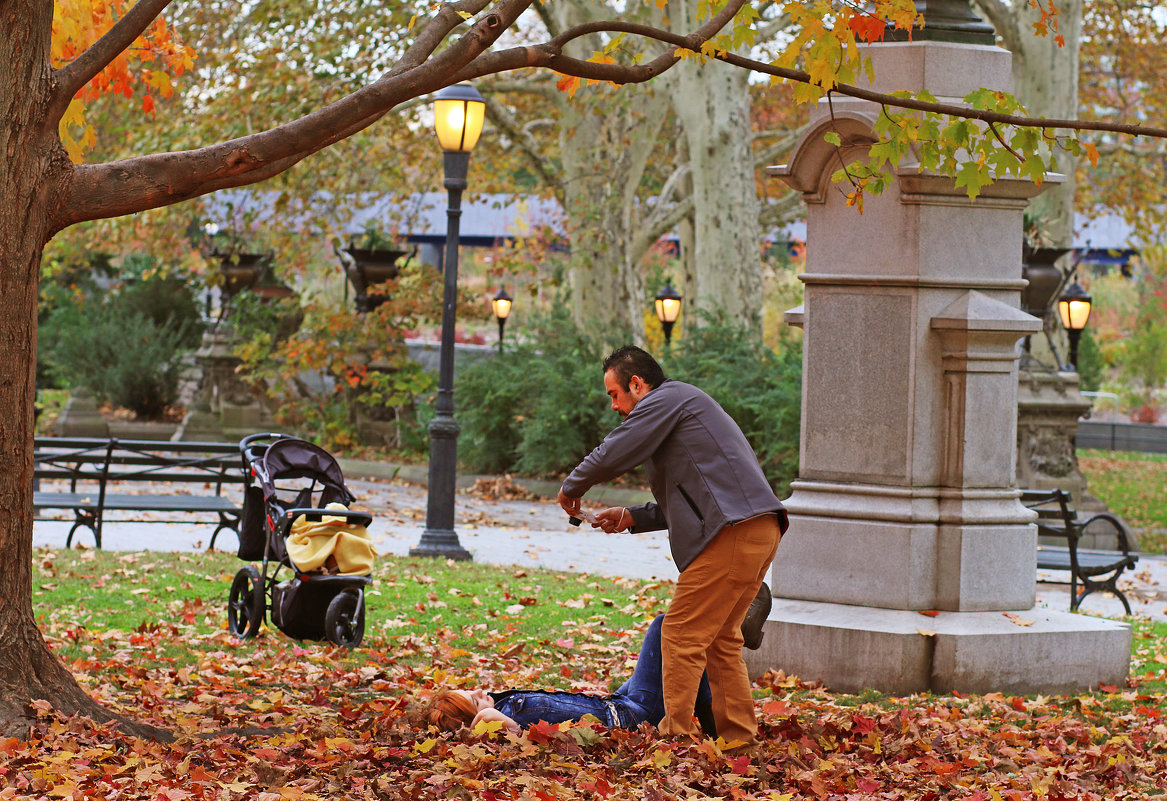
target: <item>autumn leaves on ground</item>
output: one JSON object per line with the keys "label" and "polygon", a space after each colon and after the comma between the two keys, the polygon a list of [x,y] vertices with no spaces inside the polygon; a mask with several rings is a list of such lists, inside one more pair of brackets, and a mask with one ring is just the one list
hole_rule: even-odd
{"label": "autumn leaves on ground", "polygon": [[1167,708],[1162,693],[1167,674],[1160,630],[1136,623],[1131,685],[1073,697],[839,695],[776,672],[762,678],[756,692],[764,740],[760,750],[728,755],[720,743],[664,741],[650,728],[614,732],[592,723],[533,726],[519,737],[490,731],[449,735],[417,728],[408,721],[410,699],[441,682],[490,688],[538,686],[606,692],[629,675],[641,634],[672,588],[651,583],[420,560],[386,559],[378,565],[365,644],[351,653],[266,630],[256,641],[237,642],[223,628],[225,597],[238,561],[226,555],[122,554],[39,551],[33,592],[41,629],[87,690],[105,705],[178,734],[170,745],[125,738],[112,729],[60,718],[43,703],[29,740],[0,739],[0,798],[199,799],[691,799],[1074,799],[1151,798],[1167,793]]}

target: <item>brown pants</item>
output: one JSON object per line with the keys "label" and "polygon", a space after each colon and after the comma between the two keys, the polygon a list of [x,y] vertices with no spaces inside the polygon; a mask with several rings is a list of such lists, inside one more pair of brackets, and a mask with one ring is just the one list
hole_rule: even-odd
{"label": "brown pants", "polygon": [[730,742],[736,740],[751,744],[756,742],[757,725],[749,679],[741,652],[744,642],[739,628],[775,555],[781,535],[777,515],[763,515],[723,529],[678,577],[677,588],[662,625],[663,686],[666,714],[658,729],[663,735],[700,734],[692,713],[702,672],[707,670],[713,698],[713,713],[719,736]]}

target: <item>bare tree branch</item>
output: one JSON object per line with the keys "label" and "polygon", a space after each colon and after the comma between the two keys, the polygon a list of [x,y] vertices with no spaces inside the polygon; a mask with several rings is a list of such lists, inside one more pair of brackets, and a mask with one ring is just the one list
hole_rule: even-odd
{"label": "bare tree branch", "polygon": [[139,37],[169,4],[172,0],[140,0],[110,28],[102,37],[76,58],[56,71],[57,83],[49,110],[49,120],[55,125],[65,113],[71,100],[90,80],[96,76]]}
{"label": "bare tree branch", "polygon": [[474,16],[483,10],[492,0],[461,0],[461,2],[443,4],[429,24],[425,25],[414,42],[383,78],[401,74],[422,64],[428,59],[454,29],[466,21],[460,12]]}
{"label": "bare tree branch", "polygon": [[484,96],[487,114],[496,125],[507,133],[518,146],[528,161],[537,172],[545,184],[562,196],[563,187],[559,175],[548,164],[539,151],[539,147],[527,130],[519,124],[504,106],[488,94]]}

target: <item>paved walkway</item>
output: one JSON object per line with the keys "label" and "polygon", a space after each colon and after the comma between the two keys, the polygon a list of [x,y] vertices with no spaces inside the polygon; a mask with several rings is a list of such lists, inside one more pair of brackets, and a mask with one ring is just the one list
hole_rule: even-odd
{"label": "paved walkway", "polygon": [[[607,535],[587,524],[574,528],[552,500],[486,500],[464,490],[457,494],[455,529],[461,543],[478,562],[637,578],[674,580],[677,576],[664,532]],[[374,523],[370,530],[379,554],[405,556],[421,539],[426,513],[426,488],[399,480],[351,477],[358,474],[351,465],[345,467],[350,488],[358,498],[356,506],[374,512]],[[106,550],[203,550],[214,526],[189,516],[144,515],[140,517],[168,522],[107,522],[103,534]],[[1127,591],[1136,615],[1167,621],[1167,558],[1143,555]],[[63,520],[37,520],[34,526],[34,546],[62,547],[71,522]],[[1068,611],[1069,593],[1067,585],[1038,584],[1038,604]],[[1083,612],[1117,617],[1124,613],[1118,598],[1094,595],[1085,600]],[[637,494],[613,492],[605,503],[615,505],[635,502]],[[238,543],[228,532],[216,546],[232,552]],[[81,542],[93,545],[87,531],[77,534]]]}

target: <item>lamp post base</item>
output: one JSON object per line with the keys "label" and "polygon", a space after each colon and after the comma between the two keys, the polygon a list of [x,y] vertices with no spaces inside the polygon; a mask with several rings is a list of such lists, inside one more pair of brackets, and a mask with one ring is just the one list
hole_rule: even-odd
{"label": "lamp post base", "polygon": [[451,559],[457,561],[469,561],[473,558],[470,553],[460,545],[457,533],[451,530],[431,529],[427,528],[423,532],[419,543],[409,551],[409,557],[421,557]]}

